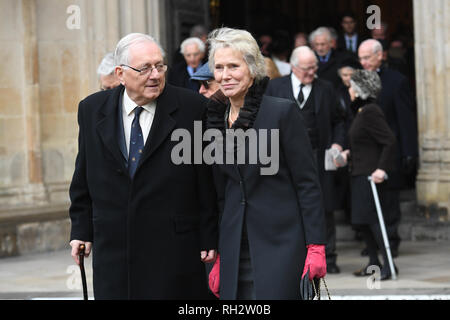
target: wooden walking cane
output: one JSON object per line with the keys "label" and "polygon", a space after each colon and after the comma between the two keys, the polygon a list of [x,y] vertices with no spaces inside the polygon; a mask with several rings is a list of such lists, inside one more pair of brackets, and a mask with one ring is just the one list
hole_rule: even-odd
{"label": "wooden walking cane", "polygon": [[82,281],[83,291],[83,294],[84,300],[88,300],[88,294],[87,287],[85,270],[84,266],[85,246],[84,244],[81,244],[79,248],[79,259],[80,265],[79,263]]}

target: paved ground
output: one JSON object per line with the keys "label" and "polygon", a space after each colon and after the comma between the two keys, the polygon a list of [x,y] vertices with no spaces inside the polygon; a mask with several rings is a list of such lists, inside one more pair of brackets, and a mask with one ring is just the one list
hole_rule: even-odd
{"label": "paved ground", "polygon": [[[403,242],[400,248],[400,255],[395,261],[399,269],[399,279],[373,283],[367,278],[356,278],[351,273],[367,264],[367,258],[359,255],[363,245],[357,242],[339,242],[338,247],[338,264],[341,269],[341,273],[337,275],[327,275],[326,281],[333,299],[376,299],[380,300],[389,299],[450,299],[450,242]],[[48,253],[0,259],[0,299],[81,299],[82,295],[81,284],[78,267],[72,261],[69,250]],[[86,263],[89,293],[92,298],[92,280],[91,259],[89,258]],[[323,290],[322,296],[326,295]]]}

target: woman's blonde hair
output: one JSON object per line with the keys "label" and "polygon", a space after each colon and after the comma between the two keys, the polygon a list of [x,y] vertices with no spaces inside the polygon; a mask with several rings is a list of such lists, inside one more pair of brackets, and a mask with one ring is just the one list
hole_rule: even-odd
{"label": "woman's blonde hair", "polygon": [[266,76],[265,61],[256,40],[254,38],[248,31],[229,28],[219,28],[212,31],[209,35],[208,40],[210,52],[209,53],[209,64],[210,70],[214,71],[214,64],[215,66],[214,58],[215,52],[219,49],[226,48],[230,48],[239,52],[243,55],[243,58],[247,64],[250,71],[251,76],[257,80],[260,80]]}

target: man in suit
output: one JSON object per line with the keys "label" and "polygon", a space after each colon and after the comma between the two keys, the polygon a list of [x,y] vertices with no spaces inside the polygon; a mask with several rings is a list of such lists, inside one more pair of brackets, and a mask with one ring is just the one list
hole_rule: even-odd
{"label": "man in suit", "polygon": [[338,50],[343,51],[349,52],[356,57],[359,45],[361,44],[364,39],[360,34],[358,34],[356,30],[357,24],[356,18],[353,13],[349,13],[342,14],[341,22],[342,32],[338,38]]}
{"label": "man in suit", "polygon": [[319,176],[323,194],[327,228],[327,244],[326,248],[327,272],[332,273],[339,273],[339,269],[336,263],[336,230],[333,212],[335,205],[334,173],[325,170],[324,162],[325,150],[331,148],[336,148],[341,152],[345,134],[344,121],[333,86],[330,82],[316,78],[318,60],[314,52],[308,47],[304,46],[294,49],[290,61],[292,69],[291,75],[271,80],[266,91],[266,95],[289,99],[297,103],[300,109],[307,128],[311,144],[316,157]]}
{"label": "man in suit", "polygon": [[318,60],[318,65],[317,76],[322,79],[326,80],[332,83],[335,88],[339,86],[341,81],[338,75],[338,66],[341,60],[344,59],[347,55],[343,53],[338,52],[332,48],[333,40],[331,33],[329,29],[325,27],[319,27],[310,34],[310,44],[316,55]]}
{"label": "man in suit", "polygon": [[370,39],[363,42],[359,48],[358,52],[360,61],[364,69],[378,72],[382,83],[382,89],[377,101],[384,113],[387,121],[396,136],[399,149],[396,165],[396,172],[392,173],[387,182],[390,190],[389,195],[389,212],[385,213],[388,218],[386,223],[393,253],[396,256],[400,240],[398,233],[398,227],[400,222],[401,216],[399,200],[399,190],[404,187],[405,176],[415,176],[418,153],[417,128],[417,120],[415,104],[407,78],[397,71],[382,66],[383,58],[383,49],[380,42],[374,39]]}
{"label": "man in suit", "polygon": [[215,259],[217,244],[217,214],[212,176],[210,168],[200,164],[192,165],[176,165],[172,162],[171,153],[176,142],[171,140],[171,133],[177,128],[188,130],[193,135],[194,121],[202,119],[206,110],[205,99],[200,95],[185,89],[174,87],[165,83],[164,51],[154,39],[147,35],[134,33],[126,36],[118,42],[115,53],[115,71],[121,85],[115,89],[99,92],[89,96],[80,102],[78,111],[79,133],[79,148],[70,190],[71,204],[70,208],[72,256],[78,264],[79,244],[85,244],[87,256],[93,251],[93,270],[94,294],[96,299],[202,299],[208,297],[204,265],[201,261],[211,262]]}
{"label": "man in suit", "polygon": [[182,87],[198,92],[200,87],[196,81],[191,81],[190,78],[197,70],[202,64],[202,60],[205,54],[205,45],[200,39],[195,37],[191,37],[183,41],[181,45],[181,53],[183,54],[184,60],[173,67],[170,71],[168,77],[168,81],[171,85]]}

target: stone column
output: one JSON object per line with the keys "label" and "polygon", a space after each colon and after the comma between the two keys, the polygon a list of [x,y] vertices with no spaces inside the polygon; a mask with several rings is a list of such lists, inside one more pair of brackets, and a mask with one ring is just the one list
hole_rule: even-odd
{"label": "stone column", "polygon": [[24,206],[42,203],[46,201],[46,196],[42,178],[39,100],[38,67],[36,32],[35,1],[31,0],[14,1],[10,0],[0,2],[0,11],[7,14],[2,14],[0,33],[2,70],[0,76],[0,200],[0,208],[5,208],[13,206]]}
{"label": "stone column", "polygon": [[420,156],[420,167],[417,179],[417,197],[419,205],[423,206],[427,215],[437,213],[438,220],[448,220],[450,211],[450,0],[414,0],[415,45],[419,134]]}

